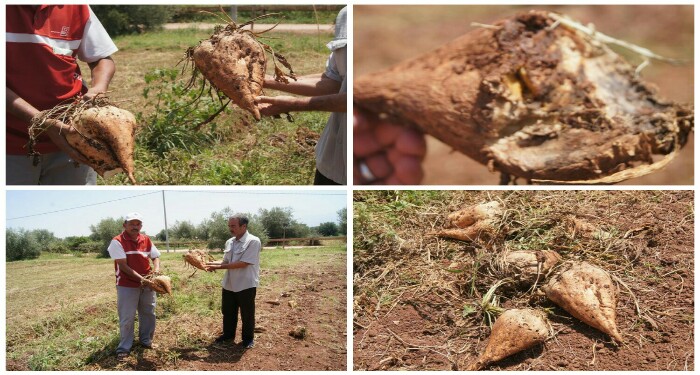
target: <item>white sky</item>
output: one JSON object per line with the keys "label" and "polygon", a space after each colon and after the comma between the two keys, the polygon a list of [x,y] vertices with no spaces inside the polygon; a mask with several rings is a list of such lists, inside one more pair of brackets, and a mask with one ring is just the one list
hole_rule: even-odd
{"label": "white sky", "polygon": [[[129,212],[136,211],[140,212],[144,218],[144,231],[150,235],[154,235],[164,228],[163,200],[161,190],[88,190],[84,188],[80,190],[7,190],[6,210],[7,228],[48,229],[58,237],[90,235],[89,226],[107,218],[120,218]],[[281,190],[277,189],[265,190],[261,189],[255,190],[234,188],[210,190],[203,188],[199,190],[165,190],[168,226],[170,227],[177,221],[189,221],[196,225],[212,213],[229,206],[234,212],[247,213],[257,213],[260,208],[269,209],[273,207],[292,207],[294,219],[311,227],[316,226],[323,222],[337,222],[337,211],[347,206],[347,192],[343,190]],[[80,208],[79,207],[108,201],[112,202]],[[75,209],[52,213],[49,212],[75,208]],[[38,215],[24,218],[20,217]]]}

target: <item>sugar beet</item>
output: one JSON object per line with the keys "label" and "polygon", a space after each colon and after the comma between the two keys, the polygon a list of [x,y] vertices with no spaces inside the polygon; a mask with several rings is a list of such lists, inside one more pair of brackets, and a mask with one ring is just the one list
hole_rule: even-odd
{"label": "sugar beet", "polygon": [[[665,102],[656,96],[652,87],[638,79],[634,68],[605,45],[606,39],[597,33],[587,34],[586,28],[573,22],[561,22],[562,16],[540,11],[531,11],[477,29],[436,50],[383,71],[360,77],[354,82],[354,101],[356,106],[391,121],[420,129],[496,171],[535,182],[582,183],[613,183],[648,173],[665,165],[686,142],[694,121],[693,109],[687,105]],[[652,155],[669,155],[653,164]]]}

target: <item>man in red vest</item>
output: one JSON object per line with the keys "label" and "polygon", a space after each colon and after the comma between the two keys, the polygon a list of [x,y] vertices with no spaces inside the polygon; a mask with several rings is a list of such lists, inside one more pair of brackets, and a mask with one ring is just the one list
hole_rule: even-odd
{"label": "man in red vest", "polygon": [[[8,185],[27,185],[48,184],[71,185],[95,185],[96,173],[86,165],[75,166],[75,162],[84,162],[83,157],[66,142],[64,135],[74,130],[58,120],[47,121],[49,127],[38,139],[34,149],[41,154],[36,166],[25,147],[29,140],[28,129],[32,119],[45,110],[50,109],[64,101],[82,95],[85,99],[106,91],[115,71],[115,65],[110,56],[118,49],[88,5],[7,5],[6,11],[6,180]],[[84,82],[78,63],[78,59],[88,63],[91,73],[91,88]]]}
{"label": "man in red vest", "polygon": [[[141,233],[142,225],[142,219],[139,213],[135,212],[126,215],[123,225],[124,231],[113,239],[108,248],[109,255],[114,261],[117,290],[117,301],[120,326],[120,342],[116,351],[119,360],[125,359],[130,352],[134,339],[134,325],[135,315],[138,310],[139,320],[139,341],[142,346],[149,349],[153,347],[152,342],[155,330],[156,320],[155,312],[156,304],[156,293],[149,286],[143,286],[145,276],[151,273],[159,273],[160,267],[159,251],[152,243],[149,237]],[[153,270],[150,264],[151,259],[153,263]]]}

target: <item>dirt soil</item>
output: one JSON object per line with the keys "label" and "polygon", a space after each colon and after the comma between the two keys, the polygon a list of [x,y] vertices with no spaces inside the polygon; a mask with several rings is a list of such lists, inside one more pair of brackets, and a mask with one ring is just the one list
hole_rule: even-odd
{"label": "dirt soil", "polygon": [[[499,288],[496,293],[503,308],[529,307],[546,310],[555,333],[547,342],[491,365],[487,370],[694,370],[694,264],[693,191],[613,191],[465,192],[373,192],[355,192],[354,289],[354,370],[464,370],[484,348],[490,331],[479,309],[480,297],[498,280],[487,268],[495,253],[510,250],[539,249],[555,250],[566,260],[584,260],[597,265],[610,273],[618,286],[617,325],[625,341],[619,348],[606,335],[582,323],[535,292],[512,288]],[[447,214],[467,205],[489,201],[500,200],[508,211],[501,223],[505,240],[481,244],[436,238],[424,233],[444,227]],[[598,234],[572,229],[572,220],[592,224]]]}
{"label": "dirt soil", "polygon": [[[156,350],[145,350],[137,345],[128,360],[119,364],[112,352],[85,370],[127,370],[148,371],[152,370],[189,371],[211,370],[224,371],[246,371],[323,370],[346,371],[346,301],[347,290],[345,279],[336,276],[345,269],[338,267],[321,272],[301,269],[292,271],[272,271],[260,277],[282,279],[298,278],[304,280],[303,284],[287,290],[273,290],[269,288],[258,288],[256,299],[256,322],[255,347],[247,350],[238,345],[241,337],[240,321],[236,335],[236,343],[215,344],[214,340],[221,332],[220,313],[214,317],[186,316],[176,321],[170,320],[157,326]],[[306,327],[307,336],[303,339],[292,338],[288,333],[297,327]],[[196,345],[184,345],[177,342],[187,340],[192,341],[192,337],[182,338],[182,334],[194,335]],[[8,363],[8,368],[12,368],[12,364]],[[217,285],[211,289],[219,289]]]}
{"label": "dirt soil", "polygon": [[[472,22],[489,24],[498,19],[534,8],[522,6],[356,6],[354,19],[355,41],[354,69],[357,77],[384,69],[404,60],[423,54],[473,30]],[[551,10],[568,15],[584,24],[593,23],[596,29],[614,37],[646,47],[662,55],[685,60],[686,64],[677,66],[661,63],[653,63],[642,72],[643,79],[657,86],[661,97],[683,103],[693,103],[693,12],[690,6],[538,6],[537,9]],[[432,137],[428,137],[428,155],[424,163],[425,176],[423,184],[499,184],[499,174],[490,172],[486,167]],[[691,135],[690,140],[676,158],[664,170],[623,182],[627,184],[693,184],[694,143]],[[634,65],[641,63],[636,57],[616,49]],[[645,20],[645,28],[627,27],[641,19]]]}

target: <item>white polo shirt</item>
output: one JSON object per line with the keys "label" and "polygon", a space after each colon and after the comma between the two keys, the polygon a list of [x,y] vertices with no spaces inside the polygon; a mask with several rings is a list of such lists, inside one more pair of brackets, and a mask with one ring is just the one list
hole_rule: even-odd
{"label": "white polo shirt", "polygon": [[261,242],[259,238],[247,232],[238,240],[234,238],[229,239],[225,244],[224,256],[222,264],[234,263],[240,261],[251,264],[245,267],[234,269],[227,269],[222,284],[223,288],[230,291],[237,292],[259,286],[259,276],[260,270],[259,263],[261,247]]}

